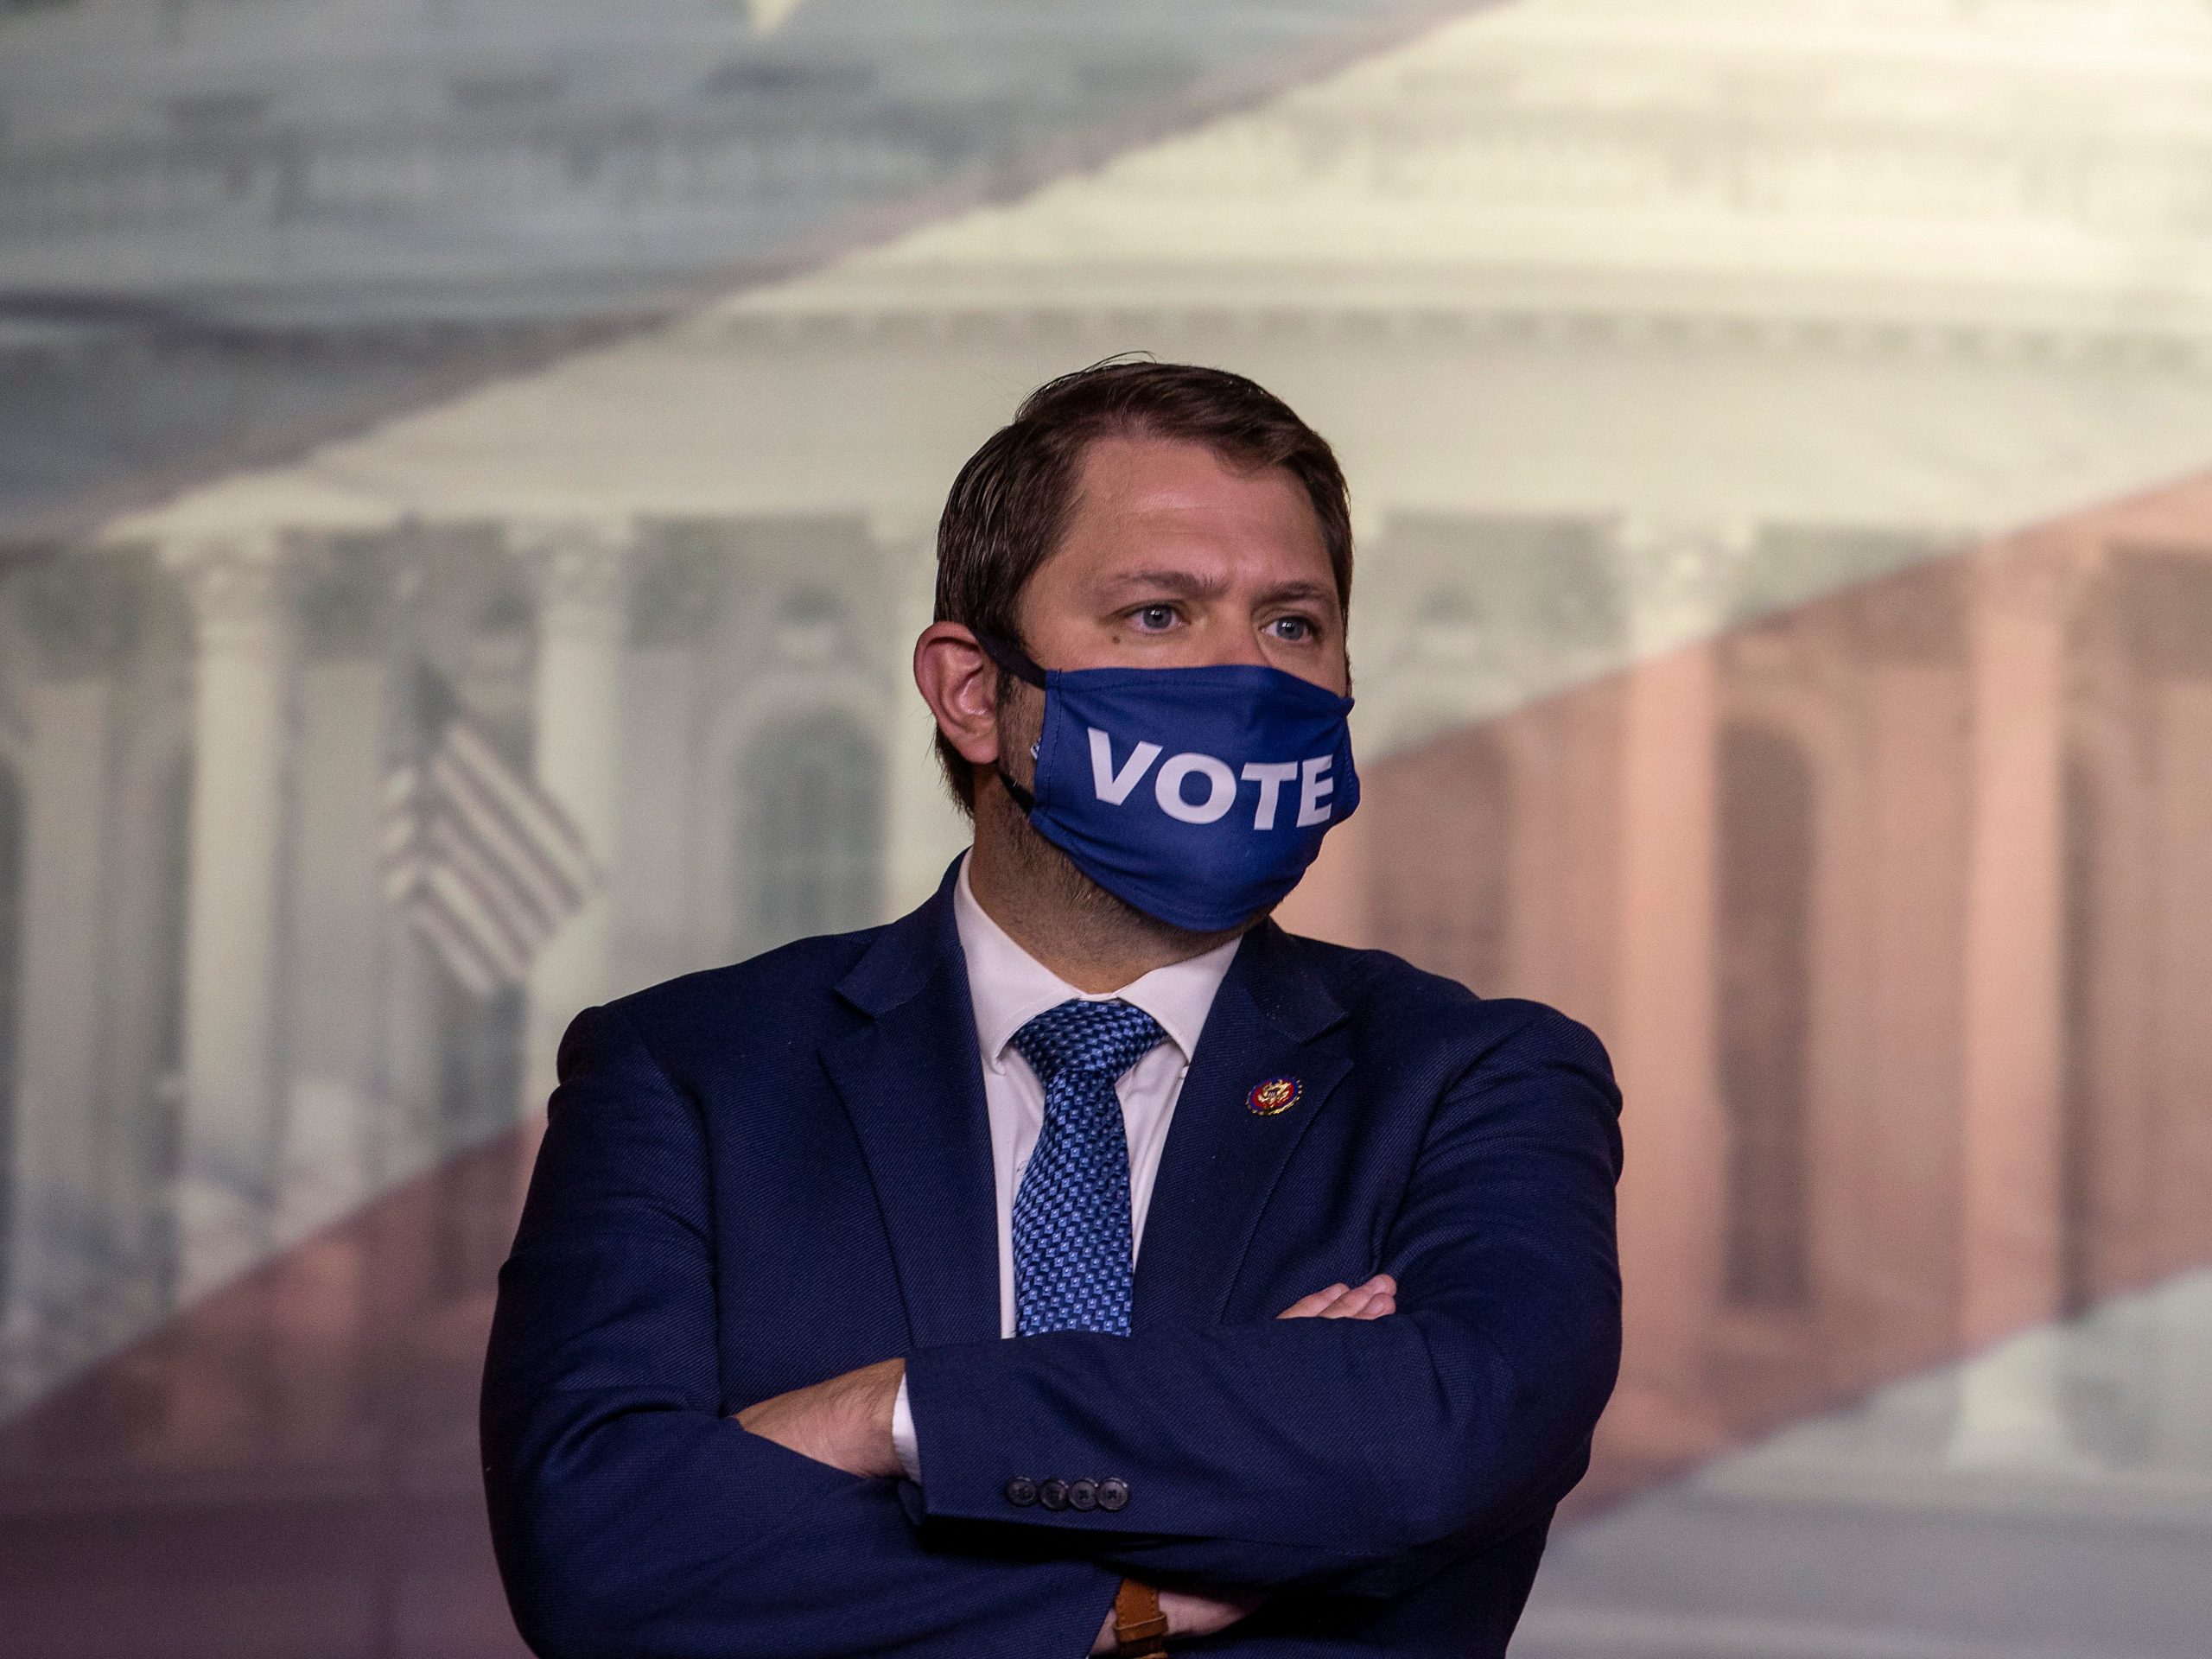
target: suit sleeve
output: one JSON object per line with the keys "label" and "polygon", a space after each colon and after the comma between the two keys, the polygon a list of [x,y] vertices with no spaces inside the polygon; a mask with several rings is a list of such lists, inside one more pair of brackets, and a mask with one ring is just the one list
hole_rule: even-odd
{"label": "suit sleeve", "polygon": [[619,1007],[579,1014],[560,1048],[560,1077],[513,1249],[503,1268],[480,1404],[485,1476],[498,1563],[520,1632],[541,1659],[798,1659],[858,1653],[906,1656],[1085,1655],[1111,1602],[1119,1575],[1093,1562],[1001,1544],[992,1554],[963,1553],[919,1538],[893,1481],[852,1477],[753,1434],[721,1414],[705,1136],[696,1108],[672,1088]]}
{"label": "suit sleeve", "polygon": [[[1399,1280],[1398,1313],[1375,1320],[1311,1319],[1147,1331],[1127,1338],[1077,1332],[927,1350],[909,1357],[906,1380],[921,1454],[920,1508],[932,1519],[1019,1522],[1132,1573],[1225,1585],[1312,1585],[1373,1595],[1395,1594],[1445,1563],[1541,1518],[1586,1466],[1590,1436],[1618,1373],[1621,1323],[1613,1195],[1620,1167],[1619,1099],[1602,1046],[1583,1026],[1541,1007],[1443,1092],[1385,1243],[1382,1267]],[[1015,1473],[1123,1478],[1129,1496],[1119,1512],[1011,1509],[1001,1489]]]}

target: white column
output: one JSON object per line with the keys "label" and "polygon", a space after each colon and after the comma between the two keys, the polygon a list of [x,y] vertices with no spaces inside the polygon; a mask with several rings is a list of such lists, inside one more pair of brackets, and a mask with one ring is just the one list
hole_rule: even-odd
{"label": "white column", "polygon": [[1719,1104],[1714,1049],[1715,760],[1718,690],[1711,641],[1720,619],[1726,581],[1749,544],[1742,529],[1692,524],[1630,524],[1622,536],[1624,595],[1636,661],[1626,677],[1622,744],[1618,999],[1609,1032],[1632,1139],[1619,1198],[1625,1315],[1624,1380],[1653,1450],[1681,1456],[1704,1450],[1717,1431],[1703,1370],[1719,1296],[1726,1135]]}
{"label": "white column", "polygon": [[372,1192],[384,1125],[377,1122],[379,931],[386,923],[379,864],[388,672],[379,639],[336,649],[326,638],[308,643],[296,677],[296,740],[289,789],[289,959],[284,987],[285,1103],[276,1241],[286,1245],[350,1210]]}
{"label": "white column", "polygon": [[[1843,858],[1868,860],[1861,1046],[1851,1059],[1852,1138],[1866,1150],[1850,1170],[1822,1169],[1821,1186],[1836,1194],[1827,1262],[1839,1274],[1845,1317],[1859,1321],[1872,1353],[1917,1354],[1956,1318],[1952,1276],[1934,1268],[1955,1249],[1957,1211],[1945,1131],[1957,1113],[1961,919],[1955,847],[1970,753],[1970,689],[1965,668],[1967,595],[1939,569],[1904,585],[1892,579],[1862,598],[1855,622],[1868,672],[1861,848],[1843,849]],[[1955,1405],[1952,1389],[1927,1382],[1884,1388],[1871,1398],[1853,1455],[1919,1458],[1942,1444]]]}
{"label": "white column", "polygon": [[290,642],[281,587],[281,548],[276,534],[265,533],[181,541],[163,549],[163,562],[186,582],[197,620],[194,769],[186,950],[184,1127],[177,1205],[180,1296],[188,1300],[230,1279],[257,1261],[268,1247],[279,1122],[276,1055],[285,739]]}
{"label": "white column", "polygon": [[2061,1280],[2061,782],[2065,624],[2073,558],[2063,543],[1999,543],[1978,553],[1972,625],[1973,723],[1962,1043],[1961,1338],[1973,1357],[1963,1366],[1950,1455],[1958,1463],[2044,1463],[2068,1457],[2057,1317]]}
{"label": "white column", "polygon": [[[610,871],[617,850],[620,763],[620,685],[626,626],[626,554],[633,532],[626,522],[564,521],[518,525],[512,543],[529,565],[537,588],[538,626],[535,700],[534,769],[538,784],[567,810],[596,861]],[[612,932],[612,896],[602,886],[544,946],[531,970],[523,1068],[524,1113],[541,1109],[554,1084],[558,1039],[576,1012],[608,996]]]}
{"label": "white column", "polygon": [[13,1196],[5,1300],[8,1347],[35,1366],[60,1342],[60,1328],[95,1286],[106,1232],[98,1154],[103,1104],[98,1089],[102,1018],[100,953],[108,845],[105,834],[114,721],[116,652],[104,648],[100,588],[71,569],[47,585],[33,632],[41,645],[47,673],[25,688],[31,738],[23,771],[25,856],[18,1020],[19,1058],[10,1171]]}
{"label": "white column", "polygon": [[[2169,671],[2156,686],[2148,882],[2156,914],[2145,985],[2152,1039],[2144,1042],[2145,1079],[2164,1109],[2154,1141],[2158,1167],[2151,1228],[2160,1267],[2203,1260],[2206,1194],[2212,1185],[2212,1033],[2205,1017],[2205,988],[2212,982],[2212,861],[2204,855],[2207,829],[2212,821],[2212,679]],[[2199,1266],[2154,1296],[2158,1357],[2152,1427],[2154,1454],[2162,1466],[2212,1478],[2212,1266]]]}

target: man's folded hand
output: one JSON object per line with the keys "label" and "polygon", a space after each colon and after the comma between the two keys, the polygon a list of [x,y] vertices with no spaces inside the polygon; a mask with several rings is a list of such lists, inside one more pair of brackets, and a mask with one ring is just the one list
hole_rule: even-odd
{"label": "man's folded hand", "polygon": [[1304,1297],[1277,1316],[1283,1319],[1306,1317],[1376,1319],[1395,1312],[1395,1281],[1390,1274],[1379,1273],[1356,1287],[1337,1283]]}
{"label": "man's folded hand", "polygon": [[741,1427],[816,1460],[858,1476],[894,1478],[902,1472],[891,1433],[894,1404],[905,1370],[904,1358],[892,1358],[759,1402],[735,1414]]}

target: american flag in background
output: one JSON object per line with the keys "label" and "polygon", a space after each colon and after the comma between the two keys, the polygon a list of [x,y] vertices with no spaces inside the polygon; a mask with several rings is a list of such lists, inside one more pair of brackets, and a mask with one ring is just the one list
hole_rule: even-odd
{"label": "american flag in background", "polygon": [[575,827],[556,802],[505,760],[435,670],[418,663],[414,678],[413,752],[388,770],[385,782],[382,858],[385,897],[422,934],[459,981],[479,996],[524,980],[537,951],[605,880]]}

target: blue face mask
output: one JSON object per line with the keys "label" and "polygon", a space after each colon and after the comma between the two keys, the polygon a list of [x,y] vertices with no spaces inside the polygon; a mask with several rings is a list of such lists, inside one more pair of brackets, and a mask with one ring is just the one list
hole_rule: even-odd
{"label": "blue face mask", "polygon": [[1346,719],[1353,701],[1284,671],[1257,664],[1046,671],[1008,643],[978,634],[978,643],[1001,669],[1045,690],[1044,723],[1035,757],[1033,792],[1010,778],[1001,759],[998,774],[1033,827],[1100,887],[1149,915],[1191,931],[1218,931],[1238,926],[1286,896],[1316,855],[1326,830],[1354,811],[1359,799]]}

